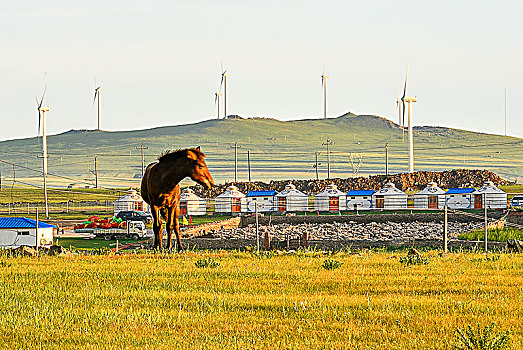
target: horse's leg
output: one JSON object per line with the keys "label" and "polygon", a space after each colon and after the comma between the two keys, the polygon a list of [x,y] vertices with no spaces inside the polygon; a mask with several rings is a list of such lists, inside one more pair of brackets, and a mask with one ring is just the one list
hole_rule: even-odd
{"label": "horse's leg", "polygon": [[172,248],[172,234],[173,222],[172,224],[173,219],[172,217],[173,213],[172,208],[168,208],[167,211],[166,216],[167,214],[166,223],[166,228],[168,236],[167,241],[167,249],[171,250]]}
{"label": "horse's leg", "polygon": [[183,249],[181,242],[180,236],[179,217],[179,211],[180,213],[179,207],[179,203],[176,205],[175,205],[173,209],[174,213],[173,217],[174,221],[174,230],[176,235],[178,247],[178,251],[180,252],[184,250]]}
{"label": "horse's leg", "polygon": [[153,249],[161,248],[163,247],[162,236],[162,223],[159,210],[157,206],[151,206],[151,211],[153,218],[153,224],[154,240]]}

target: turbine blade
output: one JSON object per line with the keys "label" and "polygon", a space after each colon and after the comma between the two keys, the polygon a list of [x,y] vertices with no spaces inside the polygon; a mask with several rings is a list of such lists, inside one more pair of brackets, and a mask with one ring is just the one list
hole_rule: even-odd
{"label": "turbine blade", "polygon": [[405,103],[402,99],[402,115],[403,113],[402,120],[402,127],[404,127],[405,123],[404,124],[405,118]]}
{"label": "turbine blade", "polygon": [[95,89],[95,92],[93,102],[93,107],[94,105],[97,97],[98,91],[98,89]]}
{"label": "turbine blade", "polygon": [[44,90],[41,100],[39,104],[39,105],[38,109],[39,108],[41,107],[43,103],[43,99],[44,99],[47,87],[47,85],[44,89]]}
{"label": "turbine blade", "polygon": [[220,85],[220,92],[223,84],[224,78],[224,73],[222,73]]}
{"label": "turbine blade", "polygon": [[38,131],[37,138],[40,134],[41,126],[41,113],[39,109],[38,112]]}
{"label": "turbine blade", "polygon": [[218,97],[218,93],[216,91],[215,96],[214,104],[216,105]]}
{"label": "turbine blade", "polygon": [[406,94],[407,83],[408,75],[408,67],[407,65],[406,77],[404,86],[404,90],[402,98],[402,100],[405,98]]}

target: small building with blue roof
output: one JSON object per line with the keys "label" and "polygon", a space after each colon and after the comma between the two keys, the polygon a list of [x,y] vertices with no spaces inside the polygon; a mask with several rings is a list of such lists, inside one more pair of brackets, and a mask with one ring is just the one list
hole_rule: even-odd
{"label": "small building with blue roof", "polygon": [[53,231],[56,226],[39,221],[38,224],[35,220],[23,217],[0,217],[0,249],[15,248],[22,246],[27,246],[36,247],[45,246],[50,247],[53,243]]}
{"label": "small building with blue roof", "polygon": [[258,208],[258,212],[270,212],[274,210],[274,203],[276,192],[275,190],[258,190],[256,191],[248,191],[246,198],[246,206],[244,212],[254,213],[256,209],[256,204]]}
{"label": "small building with blue roof", "polygon": [[448,209],[469,209],[473,208],[473,193],[475,190],[475,188],[449,188],[445,194],[445,199]]}
{"label": "small building with blue roof", "polygon": [[347,210],[368,210],[372,209],[372,196],[375,191],[373,190],[350,190],[347,194]]}

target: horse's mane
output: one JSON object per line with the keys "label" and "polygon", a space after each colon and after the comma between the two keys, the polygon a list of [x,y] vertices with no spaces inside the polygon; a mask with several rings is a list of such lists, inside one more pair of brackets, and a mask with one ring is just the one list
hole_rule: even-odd
{"label": "horse's mane", "polygon": [[204,158],[205,154],[201,151],[196,149],[197,148],[189,148],[187,149],[178,149],[173,151],[169,150],[162,152],[158,158],[159,162],[166,161],[171,161],[181,157],[186,157],[189,150],[195,153],[198,157],[199,158]]}

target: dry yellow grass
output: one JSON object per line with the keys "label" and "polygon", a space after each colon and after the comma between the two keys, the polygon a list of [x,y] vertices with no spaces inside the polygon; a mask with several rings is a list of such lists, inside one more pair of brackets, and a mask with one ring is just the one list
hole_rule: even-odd
{"label": "dry yellow grass", "polygon": [[[399,262],[398,253],[368,252],[356,255],[341,253],[331,258],[344,262],[340,269],[328,271],[321,267],[325,257],[317,253],[275,256],[261,260],[248,253],[189,253],[182,254],[136,254],[119,256],[16,258],[2,257],[0,269],[0,348],[145,348],[236,349],[450,349],[457,327],[495,322],[498,330],[510,330],[514,349],[523,348],[523,255],[503,255],[497,260],[488,260],[484,255],[467,253],[438,256],[436,251],[428,253],[430,264],[406,267]],[[212,270],[195,268],[195,261],[210,254],[221,264]]]}

